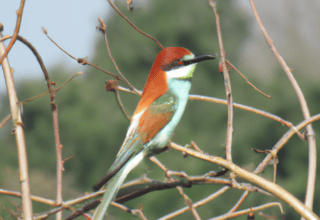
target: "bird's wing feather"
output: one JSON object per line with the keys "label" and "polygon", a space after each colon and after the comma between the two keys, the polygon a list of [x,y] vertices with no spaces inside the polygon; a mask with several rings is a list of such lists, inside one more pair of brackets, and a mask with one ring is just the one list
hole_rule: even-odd
{"label": "bird's wing feather", "polygon": [[169,122],[172,118],[176,110],[176,97],[172,93],[168,92],[162,96],[157,99],[143,112],[139,118],[139,123],[134,123],[137,124],[135,128],[130,127],[130,134],[127,134],[126,138],[121,148],[115,161],[106,174],[93,188],[94,192],[98,190],[111,178],[132,158],[143,150],[144,150],[147,143]]}

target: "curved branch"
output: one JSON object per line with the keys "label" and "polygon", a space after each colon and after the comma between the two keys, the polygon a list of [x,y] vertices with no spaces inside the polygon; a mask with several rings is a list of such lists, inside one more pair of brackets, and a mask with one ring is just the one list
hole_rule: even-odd
{"label": "curved branch", "polygon": [[[250,3],[255,16],[260,27],[266,40],[275,56],[286,74],[290,81],[292,85],[300,103],[303,115],[305,119],[309,119],[310,115],[306,100],[305,99],[300,87],[299,86],[290,69],[284,60],[280,55],[273,44],[272,40],[269,36],[264,26],[263,25],[256,8],[254,4],[253,0],[250,0]],[[305,202],[306,206],[312,210],[313,204],[316,175],[316,167],[317,159],[315,135],[311,124],[306,127],[309,146],[309,160],[308,177],[306,194],[305,198]]]}

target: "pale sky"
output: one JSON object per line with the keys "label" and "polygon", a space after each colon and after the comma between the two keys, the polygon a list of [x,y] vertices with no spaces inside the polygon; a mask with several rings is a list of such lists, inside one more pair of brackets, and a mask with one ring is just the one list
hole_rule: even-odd
{"label": "pale sky", "polygon": [[[68,57],[57,48],[45,35],[42,31],[42,27],[46,28],[50,37],[51,37],[71,54],[77,57],[83,57],[90,56],[93,50],[95,39],[100,33],[95,29],[98,24],[98,17],[104,18],[110,9],[109,3],[105,0],[86,1],[88,0],[57,0],[53,1],[35,0],[25,2],[25,5],[19,34],[28,40],[38,51],[48,69],[52,66],[61,63],[80,71],[84,68]],[[31,80],[35,77],[40,77],[44,78],[37,61],[29,49],[21,43],[17,41],[13,47],[9,54],[9,61],[10,65],[14,70],[14,76],[16,81],[25,80]],[[13,34],[17,19],[16,12],[19,8],[20,4],[20,0],[2,0],[0,11],[0,21],[4,26],[3,35],[11,35]],[[0,93],[6,92],[6,88],[1,67],[0,76]],[[5,46],[10,42],[7,39]]]}
{"label": "pale sky", "polygon": [[[81,58],[92,55],[96,37],[101,35],[96,29],[98,22],[98,16],[103,18],[111,12],[107,0],[99,0],[92,1],[84,0],[58,0],[52,1],[38,0],[26,1],[19,34],[31,42],[41,55],[47,68],[59,64],[72,68],[74,72],[69,74],[73,74],[84,69],[82,65],[80,65],[63,53],[52,43],[47,38],[43,33],[41,27],[45,27],[52,38],[75,57]],[[303,74],[303,80],[320,82],[319,71],[320,31],[320,1],[283,0],[279,1],[261,1],[256,0],[255,3],[263,23],[279,52],[287,62],[290,67],[295,66],[294,74]],[[251,19],[250,26],[251,30],[246,43],[243,47],[242,53],[238,57],[240,64],[239,68],[247,71],[247,77],[264,77],[264,81],[271,83],[274,68],[279,66],[268,46],[254,17],[248,0],[230,0],[247,16]],[[33,81],[35,77],[44,81],[39,65],[30,50],[17,41],[9,55],[9,62],[14,71],[15,81],[28,80]],[[20,0],[1,0],[0,15],[0,21],[4,26],[3,35],[13,35],[17,17],[16,12],[20,4]],[[6,90],[1,67],[0,70],[0,95]],[[126,4],[126,0],[117,0],[117,4]],[[140,3],[147,0],[139,0]],[[227,50],[227,54],[233,52]],[[225,34],[222,26],[222,33]]]}

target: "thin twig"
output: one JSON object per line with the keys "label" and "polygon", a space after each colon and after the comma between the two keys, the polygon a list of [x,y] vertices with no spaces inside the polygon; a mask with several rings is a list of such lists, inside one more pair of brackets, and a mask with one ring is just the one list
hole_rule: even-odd
{"label": "thin twig", "polygon": [[42,94],[31,98],[23,101],[19,103],[20,106],[28,102],[32,101],[41,97],[50,93],[51,92],[47,91],[46,92]]}
{"label": "thin twig", "polygon": [[[0,44],[0,54],[3,58],[2,66],[6,83],[12,118],[13,125],[15,130],[15,136],[18,153],[19,166],[20,178],[20,182],[22,194],[23,214],[25,219],[30,220],[32,219],[32,206],[30,190],[29,182],[28,169],[28,164],[26,148],[23,125],[20,112],[20,108],[19,108],[17,95],[14,83],[13,75],[12,75],[8,60],[4,54],[6,50],[2,41]],[[0,39],[3,37],[0,31]],[[19,12],[22,14],[22,11]]]}
{"label": "thin twig", "polygon": [[[269,161],[275,157],[274,155],[276,155],[279,151],[289,140],[295,133],[296,132],[295,129],[291,128],[290,130],[285,133],[282,137],[274,146],[270,152],[265,158],[259,165],[255,170],[254,173],[258,173],[262,172],[269,163]],[[317,114],[306,120],[297,125],[295,128],[299,129],[299,130],[316,121],[320,119],[320,114]]]}
{"label": "thin twig", "polygon": [[[290,81],[292,85],[300,103],[303,115],[305,119],[309,119],[310,115],[306,100],[305,99],[300,87],[299,86],[290,69],[284,60],[280,55],[273,44],[273,42],[262,23],[254,3],[253,0],[249,0],[250,3],[255,16],[260,27],[266,40],[275,56],[286,74]],[[309,146],[309,158],[308,177],[306,193],[305,200],[305,205],[312,210],[313,206],[314,194],[315,183],[316,177],[316,166],[317,158],[316,147],[315,134],[311,124],[306,127]]]}
{"label": "thin twig", "polygon": [[22,17],[23,10],[25,2],[25,0],[21,0],[19,9],[18,10],[16,13],[17,13],[17,20],[15,30],[13,36],[13,37],[10,42],[7,48],[4,53],[1,53],[0,61],[0,65],[1,65],[5,57],[6,59],[7,55],[13,46],[16,40],[20,29]]}
{"label": "thin twig", "polygon": [[230,213],[225,214],[211,219],[209,220],[222,220],[239,216],[247,214],[251,212],[258,211],[275,206],[279,206],[281,212],[283,215],[283,210],[281,204],[277,202],[272,202],[274,203],[270,203],[255,207],[251,207],[251,208],[236,212]]}
{"label": "thin twig", "polygon": [[220,23],[220,19],[216,9],[216,1],[214,0],[209,0],[209,4],[213,9],[216,19],[217,33],[220,51],[220,63],[222,64],[223,70],[225,89],[228,106],[228,118],[226,144],[226,158],[228,161],[232,161],[232,145],[233,123],[233,102],[231,86],[229,74],[228,69],[226,64],[225,51],[223,46],[221,30]]}
{"label": "thin twig", "polygon": [[55,44],[58,48],[70,57],[75,60],[79,63],[83,65],[88,65],[100,70],[101,71],[111,76],[115,77],[115,78],[124,82],[125,81],[118,76],[99,67],[87,61],[87,58],[77,58],[73,56],[66,51],[57,44],[48,34],[47,30],[44,27],[43,30],[44,34],[48,37],[51,42]]}
{"label": "thin twig", "polygon": [[255,86],[241,73],[230,61],[226,60],[227,65],[231,67],[243,78],[244,78],[247,83],[257,91],[261,94],[270,99],[272,97],[264,93]]}
{"label": "thin twig", "polygon": [[[56,200],[57,204],[62,204],[62,178],[63,166],[62,155],[61,151],[62,149],[60,141],[59,127],[58,116],[58,108],[54,100],[55,98],[56,91],[53,89],[50,81],[49,76],[44,65],[42,67],[50,94],[51,104],[51,109],[53,117],[53,124],[55,143],[56,154],[57,164],[57,171],[56,169],[57,175],[57,196]],[[62,216],[62,212],[58,212],[56,216],[56,220],[60,220]],[[44,30],[46,34],[46,30],[44,29]]]}
{"label": "thin twig", "polygon": [[0,130],[9,120],[10,122],[11,116],[11,114],[9,114],[6,118],[1,121],[0,126]]}
{"label": "thin twig", "polygon": [[246,190],[235,205],[227,212],[228,214],[231,213],[235,212],[240,206],[244,201],[245,199],[249,194],[249,190]]}
{"label": "thin twig", "polygon": [[[187,206],[188,206],[196,220],[200,220],[201,219],[198,213],[193,205],[192,201],[191,200],[184,192],[181,186],[178,186],[176,187],[180,194],[184,199]],[[150,158],[150,160],[157,164],[166,174],[166,175],[170,182],[174,182],[174,180],[167,174],[168,170],[157,158],[153,156],[153,157]]]}
{"label": "thin twig", "polygon": [[81,72],[76,73],[69,78],[69,79],[56,89],[55,88],[55,92],[57,92],[70,81],[75,77],[84,73],[80,71]]}
{"label": "thin twig", "polygon": [[[229,186],[225,186],[216,192],[201,200],[193,204],[193,207],[196,208],[206,204],[217,197],[222,194],[230,188]],[[189,207],[187,206],[174,212],[170,214],[164,216],[158,219],[159,220],[167,220],[175,217],[183,213],[184,213],[189,210]]]}
{"label": "thin twig", "polygon": [[[57,206],[57,205],[54,200],[52,200],[45,198],[37,196],[31,195],[31,198],[33,201],[45,204],[52,206]],[[22,197],[22,193],[21,192],[15,191],[10,190],[0,189],[0,194],[12,196],[21,198]]]}
{"label": "thin twig", "polygon": [[132,90],[136,92],[137,94],[137,89],[127,80],[121,72],[114,59],[111,52],[109,45],[107,36],[106,31],[106,26],[102,19],[100,17],[99,20],[101,26],[97,28],[103,32],[105,39],[106,45],[110,59],[111,59],[116,69],[122,78],[128,86],[132,88]]}
{"label": "thin twig", "polygon": [[116,6],[109,0],[108,0],[109,4],[116,10],[119,15],[123,18],[136,30],[143,35],[151,39],[157,43],[161,49],[164,49],[162,45],[153,37],[145,33],[138,28],[124,16]]}

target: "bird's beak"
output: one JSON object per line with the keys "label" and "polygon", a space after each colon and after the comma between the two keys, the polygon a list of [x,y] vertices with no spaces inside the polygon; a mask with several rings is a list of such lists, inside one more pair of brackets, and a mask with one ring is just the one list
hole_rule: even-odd
{"label": "bird's beak", "polygon": [[189,65],[195,63],[202,62],[200,61],[215,59],[216,55],[208,54],[200,54],[202,55],[197,55],[191,59],[187,60],[184,60],[183,63],[185,65]]}

